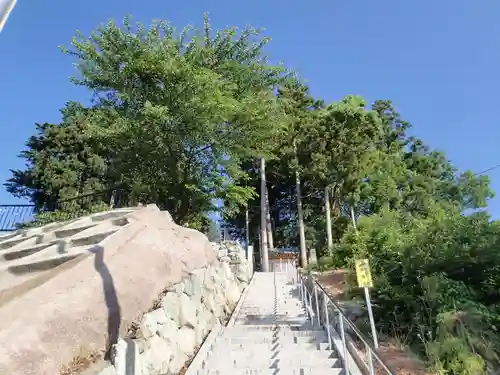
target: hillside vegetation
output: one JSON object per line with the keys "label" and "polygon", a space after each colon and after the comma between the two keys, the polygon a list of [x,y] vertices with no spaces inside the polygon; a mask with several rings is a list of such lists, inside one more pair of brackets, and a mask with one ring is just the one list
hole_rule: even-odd
{"label": "hillside vegetation", "polygon": [[[26,160],[26,169],[13,171],[5,186],[15,196],[27,198],[40,208],[80,195],[125,186],[140,203],[152,202],[169,211],[178,223],[209,232],[215,232],[208,214],[219,210],[233,236],[244,239],[247,214],[250,241],[259,247],[260,215],[260,158],[266,161],[265,178],[275,247],[315,247],[323,258],[323,268],[352,267],[355,258],[370,258],[375,278],[373,296],[379,328],[387,334],[406,338],[407,343],[442,374],[484,374],[488,366],[498,367],[500,312],[500,254],[498,247],[500,225],[478,211],[492,196],[488,176],[476,176],[470,171],[459,173],[446,156],[407,134],[411,124],[398,113],[390,100],[382,99],[370,104],[357,95],[349,95],[337,102],[327,103],[310,95],[308,86],[288,67],[269,64],[263,50],[270,41],[254,28],[212,30],[207,16],[201,28],[174,29],[168,22],[158,21],[148,27],[125,20],[123,26],[110,21],[88,36],[78,34],[63,52],[68,55],[68,65],[75,61],[79,73],[71,82],[88,89],[91,105],[68,101],[61,110],[61,123],[36,123],[36,133],[28,139],[20,157]],[[224,202],[222,209],[216,206],[217,199]]]}

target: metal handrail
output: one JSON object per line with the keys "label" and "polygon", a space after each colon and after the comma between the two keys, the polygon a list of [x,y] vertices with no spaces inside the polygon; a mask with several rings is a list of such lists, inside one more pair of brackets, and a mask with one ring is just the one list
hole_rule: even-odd
{"label": "metal handrail", "polygon": [[[366,349],[368,358],[368,364],[366,364],[371,375],[375,375],[375,369],[373,364],[374,360],[379,363],[387,375],[397,375],[378,355],[375,349],[369,341],[360,331],[355,325],[345,314],[340,306],[331,298],[323,287],[319,283],[316,278],[312,277],[312,291],[306,285],[304,276],[297,268],[297,277],[301,298],[305,304],[306,310],[314,323],[314,315],[316,315],[317,324],[321,326],[320,311],[318,296],[318,290],[323,293],[323,307],[325,320],[324,325],[327,331],[329,345],[331,350],[332,344],[328,311],[328,303],[332,304],[339,316],[340,334],[344,353],[344,360],[343,362],[345,373],[350,374],[349,368],[348,351],[344,322],[360,340],[364,345]],[[313,293],[315,301],[316,314],[314,314],[314,309],[312,305]]]}
{"label": "metal handrail", "polygon": [[314,280],[315,284],[316,284],[328,299],[329,301],[339,313],[343,319],[349,327],[363,343],[365,346],[369,347],[370,351],[372,352],[373,356],[383,367],[390,375],[397,375],[393,371],[385,362],[376,352],[376,351],[363,333],[355,326],[354,322],[347,317],[340,306],[331,298],[325,290],[319,283],[316,278]]}

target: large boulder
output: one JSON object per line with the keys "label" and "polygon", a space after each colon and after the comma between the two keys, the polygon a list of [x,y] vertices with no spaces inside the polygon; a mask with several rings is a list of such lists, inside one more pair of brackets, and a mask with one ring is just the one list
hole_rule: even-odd
{"label": "large boulder", "polygon": [[[129,329],[133,322],[140,321],[142,333],[157,341],[157,345],[150,345],[143,356],[150,358],[149,367],[166,371],[171,367],[171,358],[175,353],[165,354],[172,347],[159,335],[166,335],[173,322],[194,325],[196,316],[187,312],[188,305],[179,300],[178,306],[162,305],[142,317],[166,287],[176,285],[193,272],[206,267],[217,260],[217,255],[207,238],[199,232],[176,225],[166,213],[152,205],[124,212],[118,216],[112,211],[106,216],[89,216],[75,221],[24,231],[0,240],[0,249],[12,255],[0,270],[0,290],[7,291],[8,296],[0,299],[0,374],[21,375],[58,375],[63,367],[68,366],[82,353],[93,353],[98,356]],[[200,286],[188,278],[187,292],[193,296],[200,292]],[[197,340],[196,334],[189,333],[183,345],[187,352]],[[178,289],[171,292],[177,296],[185,292]],[[62,237],[66,247],[56,246]],[[176,319],[171,319],[172,310],[177,313]],[[188,307],[200,308],[201,302]],[[32,254],[23,258],[23,251]],[[210,318],[202,316],[203,322]]]}

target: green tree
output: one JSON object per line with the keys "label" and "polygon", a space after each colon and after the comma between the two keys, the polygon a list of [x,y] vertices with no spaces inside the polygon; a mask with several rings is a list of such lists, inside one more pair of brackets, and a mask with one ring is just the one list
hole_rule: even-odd
{"label": "green tree", "polygon": [[62,112],[62,122],[58,124],[45,123],[36,125],[37,134],[30,137],[26,143],[27,149],[21,152],[20,157],[26,160],[26,170],[11,170],[12,176],[5,184],[8,191],[18,197],[28,198],[39,207],[53,204],[60,199],[66,199],[79,194],[83,194],[106,188],[114,183],[106,177],[109,171],[108,167],[114,153],[112,149],[107,149],[100,143],[90,138],[86,133],[88,123],[86,118],[89,110],[78,103],[68,102]]}
{"label": "green tree", "polygon": [[[136,186],[144,194],[171,212],[177,222],[189,222],[200,210],[205,212],[214,209],[211,203],[214,198],[224,198],[234,206],[243,205],[254,192],[235,183],[246,176],[238,164],[240,158],[261,155],[268,139],[272,137],[279,112],[272,90],[272,83],[279,78],[283,69],[263,65],[261,51],[264,40],[255,47],[249,46],[249,37],[257,32],[248,28],[235,40],[235,30],[218,31],[214,38],[210,38],[210,27],[206,19],[203,37],[194,32],[190,42],[184,43],[188,30],[177,35],[172,27],[163,22],[155,23],[147,31],[140,23],[135,31],[127,19],[123,29],[110,22],[87,40],[81,36],[73,41],[73,48],[68,52],[79,60],[78,66],[81,77],[74,82],[94,90],[97,103],[91,119],[91,135],[118,151],[116,168],[127,183]],[[226,204],[225,209],[233,209],[232,205]]]}
{"label": "green tree", "polygon": [[41,135],[30,138],[27,151],[22,154],[29,162],[26,171],[14,171],[8,186],[12,193],[29,197],[36,202],[52,201],[118,183],[129,186],[143,202],[155,202],[162,208],[169,210],[176,221],[196,227],[202,225],[209,211],[216,209],[212,203],[216,197],[226,199],[224,209],[228,212],[236,210],[256,193],[238,182],[247,179],[246,172],[238,166],[241,160],[259,156],[269,151],[268,145],[279,128],[281,114],[272,90],[288,74],[283,67],[268,64],[262,50],[270,39],[260,37],[260,31],[249,27],[239,32],[234,28],[213,32],[206,16],[203,29],[186,28],[178,34],[166,21],[155,22],[148,28],[140,24],[133,26],[127,18],[122,28],[111,21],[97,30],[88,38],[79,34],[64,51],[75,59],[80,74],[72,82],[92,90],[94,101],[89,109],[75,103],[68,107],[62,125],[39,125]]}

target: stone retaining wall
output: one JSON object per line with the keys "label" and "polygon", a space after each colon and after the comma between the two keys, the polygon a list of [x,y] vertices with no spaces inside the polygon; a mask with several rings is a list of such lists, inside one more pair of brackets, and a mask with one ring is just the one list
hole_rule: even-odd
{"label": "stone retaining wall", "polygon": [[113,365],[107,365],[99,375],[156,375],[177,374],[195,353],[214,326],[222,323],[228,318],[234,309],[244,289],[248,285],[252,272],[249,268],[242,249],[234,243],[226,242],[220,245],[212,244],[218,256],[216,261],[206,267],[195,270],[178,283],[168,287],[149,312],[144,314],[137,325],[137,329],[125,338],[120,340],[114,349]]}

